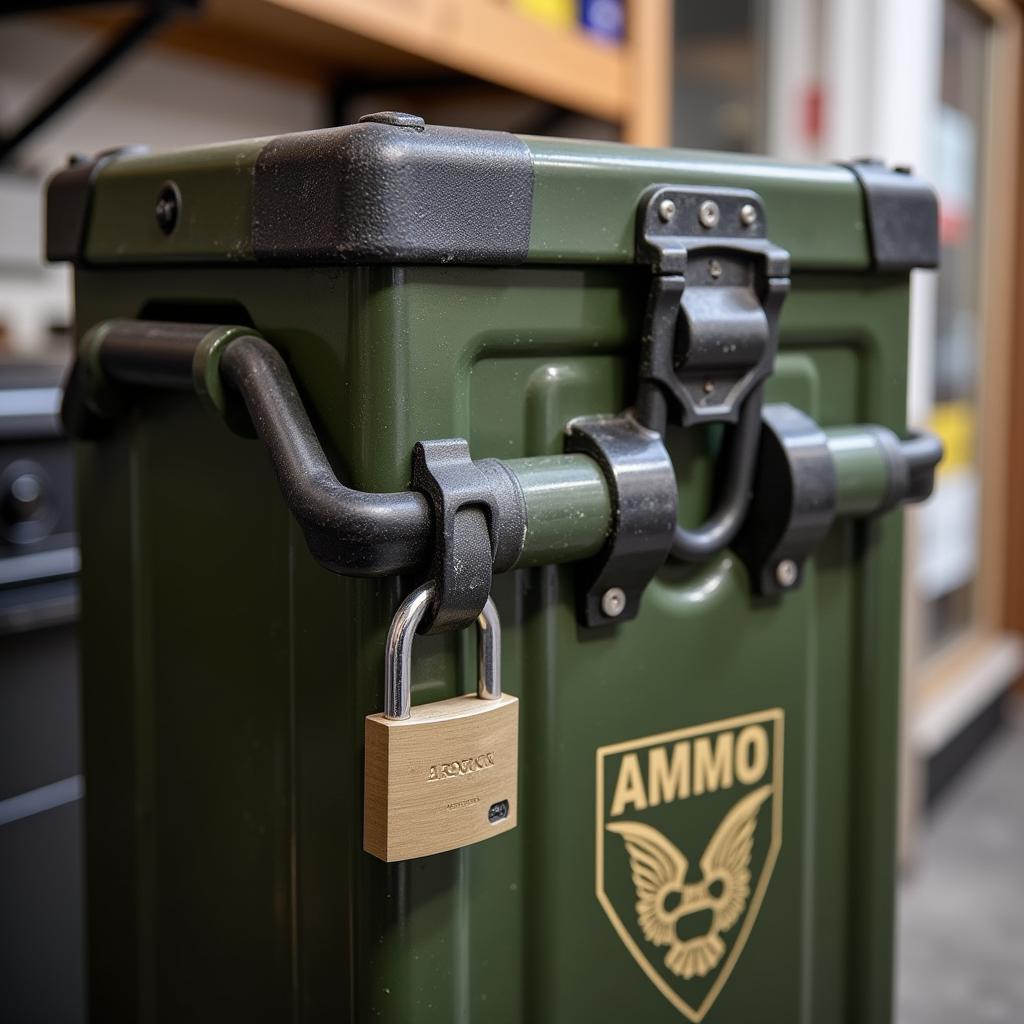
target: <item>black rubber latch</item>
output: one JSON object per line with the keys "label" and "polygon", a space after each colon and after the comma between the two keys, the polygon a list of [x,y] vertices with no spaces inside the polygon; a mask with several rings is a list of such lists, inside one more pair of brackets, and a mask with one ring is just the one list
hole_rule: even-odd
{"label": "black rubber latch", "polygon": [[468,443],[461,438],[417,442],[413,451],[411,487],[425,494],[432,508],[434,524],[434,549],[430,573],[435,582],[434,600],[418,631],[422,633],[435,633],[464,628],[472,624],[483,609],[490,593],[493,572],[509,569],[521,553],[526,523],[525,502],[516,477],[498,460],[471,460]]}
{"label": "black rubber latch", "polygon": [[852,171],[861,186],[874,269],[884,272],[901,272],[916,268],[934,268],[939,265],[940,251],[938,224],[938,199],[932,187],[905,168],[889,168],[878,159],[861,159],[840,165]]}
{"label": "black rubber latch", "polygon": [[644,590],[667,559],[677,523],[677,485],[672,463],[660,434],[639,424],[629,413],[616,416],[580,417],[567,425],[566,451],[586,453],[598,462],[608,483],[614,511],[612,527],[603,551],[577,571],[577,599],[579,619],[587,627],[611,625],[636,618]]}

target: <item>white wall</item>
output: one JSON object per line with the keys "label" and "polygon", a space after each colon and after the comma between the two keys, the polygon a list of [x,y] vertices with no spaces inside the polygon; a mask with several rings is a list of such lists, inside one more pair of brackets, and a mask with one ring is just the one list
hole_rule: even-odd
{"label": "white wall", "polygon": [[[935,180],[933,139],[939,112],[943,8],[942,0],[822,0],[822,78],[826,109],[821,156],[834,159],[873,155],[895,165],[907,165],[927,179]],[[936,280],[934,272],[916,271],[912,274],[912,301],[910,343],[911,376],[908,397],[909,422],[923,425],[931,406],[932,361]]]}
{"label": "white wall", "polygon": [[[70,298],[67,269],[44,267],[41,257],[42,188],[47,175],[64,164],[70,152],[90,153],[130,143],[141,143],[158,150],[322,127],[325,103],[314,87],[160,49],[147,42],[22,145],[0,173],[0,321],[5,325],[10,349],[20,354],[39,352],[51,323],[69,322]],[[0,19],[0,123],[8,130],[22,119],[71,69],[94,52],[102,37],[90,31],[35,22],[24,18]]]}

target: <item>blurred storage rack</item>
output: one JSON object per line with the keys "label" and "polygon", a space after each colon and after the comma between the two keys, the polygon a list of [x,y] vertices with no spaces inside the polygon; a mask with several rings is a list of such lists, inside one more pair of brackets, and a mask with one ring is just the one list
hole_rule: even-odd
{"label": "blurred storage rack", "polygon": [[[612,124],[623,142],[655,146],[668,144],[672,69],[672,0],[625,1],[625,31],[621,41],[609,40],[579,24],[560,24],[528,13],[535,5],[496,0],[204,0],[196,12],[177,18],[159,34],[159,45],[303,80],[333,85],[350,81],[386,84],[414,80],[419,86],[450,83],[453,73],[540,100],[571,113],[584,115]],[[130,9],[96,14],[84,9],[60,17],[96,25],[122,27],[132,16]]]}
{"label": "blurred storage rack", "polygon": [[72,453],[57,420],[61,366],[12,362],[0,372],[0,988],[3,1020],[75,1021],[82,1019],[84,994],[81,769],[76,628],[78,609],[78,549],[74,530]]}

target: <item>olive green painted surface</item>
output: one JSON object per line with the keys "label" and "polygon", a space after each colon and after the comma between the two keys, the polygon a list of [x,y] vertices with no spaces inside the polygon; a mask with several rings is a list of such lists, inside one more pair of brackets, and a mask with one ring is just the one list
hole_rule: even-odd
{"label": "olive green painted surface", "polygon": [[[252,261],[251,243],[251,183],[256,158],[268,139],[255,139],[241,142],[211,145],[192,150],[163,154],[126,155],[111,162],[98,174],[93,191],[85,249],[86,258],[100,263],[151,262]],[[155,219],[155,205],[164,183],[173,181],[182,196],[179,221],[171,235],[164,235]]]}
{"label": "olive green painted surface", "polygon": [[529,259],[541,262],[633,262],[637,198],[650,184],[707,185],[752,189],[764,199],[770,239],[790,252],[794,267],[812,269],[864,269],[870,265],[869,242],[863,216],[861,188],[850,170],[836,166],[787,164],[764,157],[691,151],[645,149],[584,141],[527,137],[535,168],[534,210]]}
{"label": "olive green painted surface", "polygon": [[[742,568],[730,554],[701,569],[667,572],[649,589],[638,621],[584,634],[572,614],[572,568],[532,568],[497,579],[495,592],[505,632],[505,688],[521,698],[520,825],[514,832],[467,850],[388,867],[361,853],[362,718],[382,705],[384,636],[400,585],[335,577],[316,566],[284,507],[259,444],[236,436],[194,396],[148,399],[101,445],[80,445],[91,996],[94,1020],[336,1020],[525,1022],[683,1020],[631,958],[595,897],[595,751],[604,745],[778,706],[785,711],[783,839],[763,905],[732,975],[705,1019],[713,1024],[885,1024],[890,1004],[900,546],[899,518],[839,524],[811,562],[802,589],[778,601],[752,601]],[[337,468],[357,487],[384,491],[407,485],[412,442],[423,437],[468,436],[475,457],[559,453],[566,419],[623,408],[645,295],[643,276],[609,269],[283,268],[79,271],[78,329],[114,316],[158,315],[243,322],[246,317],[285,354]],[[872,421],[901,430],[905,382],[906,288],[903,279],[797,274],[783,314],[783,350],[767,397],[799,405],[826,426]],[[418,703],[474,688],[471,636],[417,640],[414,699]],[[683,520],[697,522],[708,501],[710,458],[703,435],[672,436]],[[622,867],[612,886],[629,886]]]}
{"label": "olive green painted surface", "polygon": [[[96,1021],[323,1020],[554,1022],[683,1019],[632,957],[596,898],[596,754],[604,746],[776,708],[784,714],[779,854],[745,946],[705,1019],[712,1023],[886,1024],[890,1008],[900,545],[899,519],[840,521],[807,567],[802,588],[778,601],[752,600],[743,569],[730,553],[701,568],[666,570],[648,590],[639,619],[616,628],[581,632],[573,611],[573,568],[536,565],[542,557],[586,557],[596,550],[607,514],[606,485],[582,459],[521,463],[530,519],[522,567],[494,584],[504,627],[504,686],[521,699],[520,827],[476,848],[389,866],[361,853],[363,716],[381,708],[384,634],[407,581],[358,581],[332,576],[314,563],[284,506],[259,443],[231,433],[209,400],[152,394],[119,420],[103,443],[80,445],[91,998]],[[907,312],[906,278],[870,278],[859,188],[848,171],[528,138],[536,167],[530,265],[524,268],[268,267],[250,262],[250,184],[261,141],[116,162],[100,174],[86,249],[96,268],[77,271],[78,332],[115,316],[251,325],[284,353],[338,474],[357,488],[382,491],[407,487],[411,446],[421,438],[467,436],[475,456],[517,460],[561,453],[566,420],[626,407],[649,279],[630,263],[637,196],[648,184],[697,182],[754,188],[765,200],[770,238],[792,251],[796,270],[782,320],[782,350],[767,399],[794,403],[831,429],[869,421],[902,430]],[[474,689],[473,638],[467,634],[416,641],[414,700],[419,703]],[[698,523],[710,500],[715,434],[671,433],[683,522]],[[880,500],[883,463],[851,442],[838,455],[842,508],[861,513]],[[633,896],[623,846],[606,843],[604,889],[629,918]],[[164,239],[151,216],[157,190],[172,177],[184,195],[180,228]],[[707,837],[728,804],[721,799],[696,806],[686,826]],[[556,477],[572,501],[543,485]],[[643,946],[634,919],[625,928]]]}
{"label": "olive green painted surface", "polygon": [[[605,143],[524,137],[534,163],[533,217],[528,263],[633,263],[638,196],[651,184],[706,184],[753,189],[766,201],[771,241],[789,250],[794,268],[864,270],[871,264],[861,189],[851,171],[840,167],[786,164],[768,159],[692,151],[643,149]],[[255,139],[165,154],[126,155],[103,167],[96,180],[85,249],[86,260],[97,265],[153,263],[252,262],[252,185],[257,156],[270,139]],[[153,211],[162,186],[172,180],[182,196],[179,224],[168,237],[159,229]]]}
{"label": "olive green painted surface", "polygon": [[853,428],[839,427],[828,432],[828,444],[836,468],[837,504],[842,514],[855,515],[872,514],[888,501],[890,484],[890,470],[885,453],[877,438],[866,432]]}

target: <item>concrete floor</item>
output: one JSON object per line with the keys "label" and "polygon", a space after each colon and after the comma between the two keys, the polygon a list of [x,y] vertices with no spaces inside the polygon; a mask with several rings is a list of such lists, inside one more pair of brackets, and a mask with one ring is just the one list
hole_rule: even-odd
{"label": "concrete floor", "polygon": [[902,885],[898,942],[897,1024],[969,1024],[993,1022],[1024,1023],[1024,716],[1018,713],[941,797],[923,840],[918,861]]}

